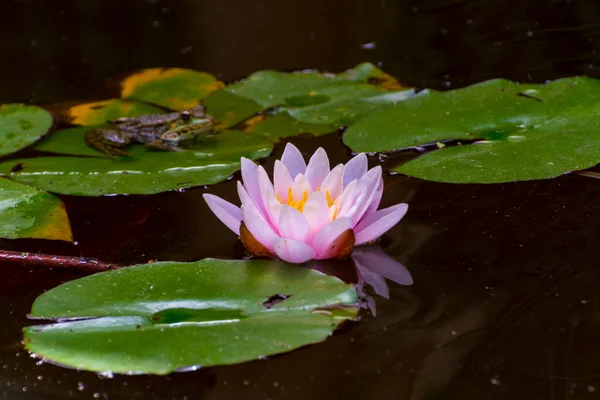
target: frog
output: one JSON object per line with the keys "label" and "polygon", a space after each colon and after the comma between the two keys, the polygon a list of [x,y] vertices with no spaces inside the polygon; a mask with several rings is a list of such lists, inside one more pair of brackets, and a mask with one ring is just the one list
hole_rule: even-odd
{"label": "frog", "polygon": [[123,148],[133,143],[143,144],[151,150],[166,151],[184,151],[180,146],[200,137],[210,136],[214,134],[214,123],[213,118],[205,113],[203,106],[199,105],[190,109],[164,114],[148,114],[136,117],[124,117],[113,120],[107,121],[110,126],[106,128],[94,128],[87,131],[85,135],[85,141],[88,146],[101,151],[110,157],[121,156],[131,157]]}

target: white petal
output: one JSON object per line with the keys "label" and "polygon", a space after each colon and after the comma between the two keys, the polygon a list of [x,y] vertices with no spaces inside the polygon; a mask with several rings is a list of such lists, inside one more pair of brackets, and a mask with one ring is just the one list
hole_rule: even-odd
{"label": "white petal", "polygon": [[362,152],[354,157],[347,163],[345,164],[343,182],[344,187],[352,181],[356,179],[357,180],[359,179],[367,172],[368,166],[367,156]]}
{"label": "white petal", "polygon": [[231,230],[238,235],[240,234],[240,226],[242,219],[242,213],[239,207],[217,196],[210,194],[202,194],[208,206],[218,219],[226,225]]}
{"label": "white petal", "polygon": [[315,257],[315,252],[310,246],[303,242],[290,239],[278,238],[274,244],[274,250],[278,257],[285,261],[292,263],[303,263],[309,261]]}
{"label": "white petal", "polygon": [[309,161],[308,165],[306,169],[305,175],[313,190],[316,190],[322,183],[324,179],[330,171],[330,166],[328,156],[323,148],[318,148]]}
{"label": "white petal", "polygon": [[276,159],[274,167],[274,185],[275,193],[283,200],[287,199],[288,193],[288,189],[292,187],[293,180],[286,166],[280,161]]}
{"label": "white petal", "polygon": [[265,220],[263,216],[255,212],[254,213],[250,207],[242,206],[243,221],[246,227],[253,237],[270,251],[273,252],[275,248],[273,248],[275,240],[279,238],[279,237],[271,228],[270,224]]}
{"label": "white petal", "polygon": [[305,217],[296,209],[292,207],[284,205],[281,209],[278,226],[281,237],[292,239],[304,242],[308,241],[311,235],[311,228]]}
{"label": "white petal", "polygon": [[326,176],[321,185],[321,191],[328,192],[332,199],[336,199],[342,194],[343,186],[344,166],[341,164],[339,164]]}
{"label": "white petal", "polygon": [[287,143],[282,156],[281,161],[287,168],[292,178],[294,178],[299,174],[305,172],[306,168],[306,163],[302,155],[296,146],[290,143]]}
{"label": "white petal", "polygon": [[312,246],[316,253],[318,258],[322,256],[327,251],[330,246],[338,237],[343,232],[351,228],[351,222],[349,218],[338,218],[324,226],[315,236],[312,242]]}
{"label": "white petal", "polygon": [[356,245],[358,245],[373,241],[380,237],[384,233],[399,222],[406,213],[408,208],[408,204],[403,203],[374,212],[362,220],[357,224],[354,230],[355,231]]}
{"label": "white petal", "polygon": [[331,220],[325,195],[320,191],[315,191],[308,199],[304,206],[302,214],[308,222],[311,228],[311,234],[313,235]]}

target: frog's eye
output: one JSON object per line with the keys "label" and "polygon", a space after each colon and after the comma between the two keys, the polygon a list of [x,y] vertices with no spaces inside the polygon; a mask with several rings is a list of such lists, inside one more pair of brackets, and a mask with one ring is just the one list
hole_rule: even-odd
{"label": "frog's eye", "polygon": [[191,118],[191,114],[190,111],[184,110],[186,111],[182,111],[180,114],[181,119],[185,121],[189,120]]}

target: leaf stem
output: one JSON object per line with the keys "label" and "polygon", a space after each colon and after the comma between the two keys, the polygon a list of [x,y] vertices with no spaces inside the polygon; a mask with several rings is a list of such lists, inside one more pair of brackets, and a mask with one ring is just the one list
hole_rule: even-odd
{"label": "leaf stem", "polygon": [[57,268],[85,272],[96,272],[117,269],[122,267],[116,264],[106,263],[97,259],[80,257],[31,253],[27,252],[19,252],[0,250],[0,262],[18,263],[27,266],[39,268]]}

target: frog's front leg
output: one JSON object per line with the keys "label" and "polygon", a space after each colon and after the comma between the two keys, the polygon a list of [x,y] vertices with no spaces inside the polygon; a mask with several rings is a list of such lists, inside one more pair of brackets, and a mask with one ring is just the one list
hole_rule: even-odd
{"label": "frog's front leg", "polygon": [[118,155],[130,157],[122,148],[126,146],[132,142],[132,138],[124,132],[113,129],[97,128],[88,130],[85,135],[85,141],[87,145],[97,150],[101,151],[110,157],[114,157]]}

